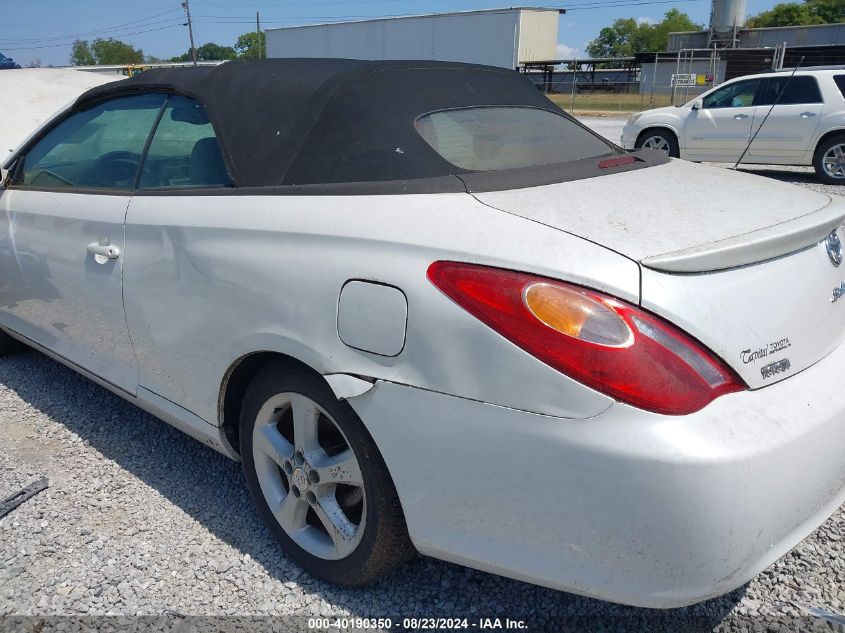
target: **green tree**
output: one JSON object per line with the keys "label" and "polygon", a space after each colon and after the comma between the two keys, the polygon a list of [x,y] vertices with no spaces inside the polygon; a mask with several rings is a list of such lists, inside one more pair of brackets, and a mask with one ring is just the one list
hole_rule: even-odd
{"label": "green tree", "polygon": [[668,44],[669,32],[696,31],[703,29],[703,25],[694,23],[688,15],[676,9],[672,9],[666,12],[662,21],[655,24],[643,22],[639,23],[633,18],[615,20],[611,26],[602,28],[597,38],[588,43],[585,50],[592,57],[617,57],[632,56],[638,53],[665,50]]}
{"label": "green tree", "polygon": [[[210,42],[196,48],[198,61],[222,61],[234,59],[238,56],[233,47],[219,45],[212,42]],[[170,59],[174,62],[185,62],[192,61],[192,56],[190,50],[181,55]]]}
{"label": "green tree", "polygon": [[136,49],[129,44],[113,38],[98,38],[93,41],[91,45],[91,49],[98,64],[139,64],[144,62],[144,55],[142,50]]}
{"label": "green tree", "polygon": [[826,24],[845,22],[845,0],[807,0],[806,3],[809,8],[810,13],[814,16],[819,18]]}
{"label": "green tree", "polygon": [[95,65],[96,61],[91,50],[89,43],[83,40],[77,40],[73,42],[70,58],[70,64],[76,66]]}
{"label": "green tree", "polygon": [[200,46],[197,50],[198,59],[206,61],[221,61],[235,59],[237,54],[234,48],[229,46],[223,46],[210,42]]}
{"label": "green tree", "polygon": [[134,48],[129,44],[113,38],[97,38],[90,43],[84,40],[78,40],[73,43],[70,60],[72,65],[101,65],[124,64],[139,64],[144,62],[144,56],[143,51]]}
{"label": "green tree", "polygon": [[776,4],[772,9],[764,11],[757,15],[752,17],[747,20],[747,26],[754,28],[790,26],[820,24],[824,21],[811,13],[807,3],[789,2]]}
{"label": "green tree", "polygon": [[665,50],[668,45],[669,34],[675,32],[681,32],[698,31],[702,30],[705,26],[693,22],[688,15],[674,8],[665,13],[663,20],[656,24],[652,25],[649,43],[651,47],[647,52]]}
{"label": "green tree", "polygon": [[261,58],[266,57],[266,38],[264,32],[260,32],[260,44],[255,32],[241,34],[237,39],[234,48],[239,58]]}
{"label": "green tree", "polygon": [[820,24],[837,23],[845,21],[845,0],[806,0],[802,2],[789,2],[777,4],[771,9],[751,17],[747,21],[748,26],[753,28],[791,26],[799,26]]}

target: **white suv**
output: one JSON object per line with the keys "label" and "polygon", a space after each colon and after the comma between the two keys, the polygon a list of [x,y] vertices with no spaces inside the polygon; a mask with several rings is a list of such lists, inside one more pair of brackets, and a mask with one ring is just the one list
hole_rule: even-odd
{"label": "white suv", "polygon": [[621,142],[626,150],[644,147],[665,151],[672,156],[694,161],[734,162],[739,159],[754,134],[757,134],[741,162],[761,164],[812,165],[821,181],[831,184],[845,184],[845,67],[804,69],[772,72],[743,77],[723,83],[684,105],[652,109],[633,115],[624,127]]}

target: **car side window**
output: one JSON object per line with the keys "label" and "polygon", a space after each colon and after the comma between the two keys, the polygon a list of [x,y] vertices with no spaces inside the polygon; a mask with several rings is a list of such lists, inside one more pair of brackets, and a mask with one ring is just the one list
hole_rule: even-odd
{"label": "car side window", "polygon": [[733,83],[722,87],[714,91],[703,99],[703,107],[709,109],[739,107],[745,107],[753,105],[755,97],[760,83],[760,79],[753,79]]}
{"label": "car side window", "polygon": [[845,75],[835,75],[834,80],[841,94],[845,99]]}
{"label": "car side window", "polygon": [[139,189],[215,187],[233,186],[225,165],[213,127],[203,106],[195,100],[181,96],[172,96],[167,103],[154,135],[143,164],[139,185]]}
{"label": "car side window", "polygon": [[780,105],[809,104],[822,103],[823,101],[816,78],[811,76],[798,76],[790,77],[786,76],[768,79],[760,97],[755,105],[772,105],[776,103]]}
{"label": "car side window", "polygon": [[166,97],[160,94],[148,94],[115,98],[101,103],[67,117],[25,152],[22,165],[14,184],[18,186],[38,188],[84,188],[133,189],[138,172],[144,148]]}

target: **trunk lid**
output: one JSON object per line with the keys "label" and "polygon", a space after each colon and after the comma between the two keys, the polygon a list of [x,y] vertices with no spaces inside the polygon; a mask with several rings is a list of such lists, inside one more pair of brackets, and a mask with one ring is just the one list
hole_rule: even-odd
{"label": "trunk lid", "polygon": [[[840,205],[831,206],[831,197],[791,185],[725,169],[676,160],[653,167],[588,179],[523,189],[472,194],[480,201],[492,207],[566,231],[602,245],[653,268],[675,272],[700,272],[709,266],[728,267],[750,263],[796,250],[812,242],[819,231],[827,235],[845,211]],[[726,249],[734,254],[728,265],[718,266],[719,258],[702,259],[700,254]],[[677,262],[685,254],[692,262],[686,269]],[[735,264],[738,251],[745,251],[744,261]],[[799,234],[818,223],[811,235]],[[776,248],[760,248],[765,243]],[[759,231],[765,232],[754,236],[748,235]]]}
{"label": "trunk lid", "polygon": [[[641,305],[669,320],[700,340],[738,372],[752,389],[779,381],[817,362],[845,340],[845,291],[845,265],[836,266],[828,252],[828,236],[840,226],[845,215],[845,202],[794,186],[723,169],[674,161],[660,166],[603,177],[527,189],[474,194],[482,203],[588,239],[639,262],[642,270]],[[841,228],[837,239],[845,241]]]}

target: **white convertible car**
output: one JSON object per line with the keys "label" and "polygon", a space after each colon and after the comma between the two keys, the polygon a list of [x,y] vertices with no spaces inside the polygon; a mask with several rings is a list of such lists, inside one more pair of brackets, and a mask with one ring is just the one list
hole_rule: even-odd
{"label": "white convertible car", "polygon": [[634,605],[672,608],[738,588],[797,544],[845,501],[845,345],[845,272],[840,239],[845,205],[819,193],[681,161],[647,149],[627,154],[564,114],[513,71],[452,63],[332,60],[270,60],[193,69],[158,70],[91,90],[21,145],[3,164],[0,235],[0,344],[6,353],[22,340],[243,464],[250,492],[275,538],[293,559],[319,578],[350,586],[370,582],[418,552],[539,584]]}

